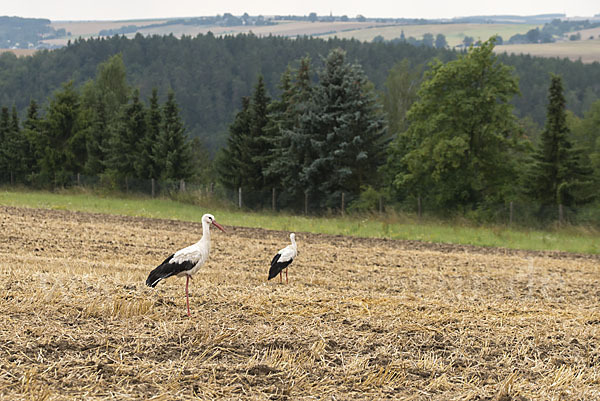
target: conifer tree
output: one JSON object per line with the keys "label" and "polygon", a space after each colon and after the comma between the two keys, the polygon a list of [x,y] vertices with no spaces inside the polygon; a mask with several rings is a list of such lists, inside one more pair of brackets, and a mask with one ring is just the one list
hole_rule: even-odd
{"label": "conifer tree", "polygon": [[28,150],[28,144],[27,139],[21,130],[18,116],[15,105],[13,106],[9,126],[3,141],[1,150],[4,156],[6,170],[10,177],[11,184],[25,181],[25,177],[28,167],[25,163]]}
{"label": "conifer tree", "polygon": [[546,124],[541,136],[541,141],[534,154],[526,179],[526,193],[534,200],[540,203],[542,208],[559,204],[570,206],[587,202],[592,199],[591,186],[591,169],[584,162],[582,151],[573,147],[570,140],[571,133],[566,122],[566,103],[563,92],[562,77],[553,74],[549,88]]}
{"label": "conifer tree", "polygon": [[226,145],[219,153],[216,160],[217,172],[221,183],[227,188],[231,190],[235,190],[247,184],[246,168],[251,162],[247,148],[246,138],[250,129],[250,115],[249,111],[250,105],[250,99],[247,97],[242,97],[242,108],[236,115],[233,122],[229,127],[229,134]]}
{"label": "conifer tree", "polygon": [[248,166],[245,172],[250,189],[256,191],[261,191],[267,189],[266,171],[270,160],[271,150],[273,146],[273,141],[269,131],[266,129],[269,121],[268,110],[270,99],[267,94],[263,76],[259,75],[251,100],[249,110],[249,128],[246,148],[249,153],[251,162]]}
{"label": "conifer tree", "polygon": [[50,102],[44,121],[40,142],[42,151],[40,159],[40,181],[57,186],[66,185],[70,180],[72,175],[82,171],[85,157],[85,133],[81,128],[79,120],[80,102],[80,97],[71,81],[63,85],[62,89],[55,93],[54,97]]}
{"label": "conifer tree", "polygon": [[10,176],[8,170],[9,160],[8,162],[6,152],[4,148],[7,138],[9,138],[11,126],[10,121],[10,116],[8,107],[2,107],[0,114],[0,173],[1,171],[0,182],[10,180]]}
{"label": "conifer tree", "polygon": [[132,96],[131,102],[124,107],[116,127],[109,140],[109,150],[107,156],[107,171],[109,175],[118,179],[139,178],[135,167],[138,159],[138,151],[140,141],[146,130],[145,109],[139,98],[139,91],[135,90]]}
{"label": "conifer tree", "polygon": [[322,205],[338,207],[342,191],[350,195],[347,199],[358,195],[363,185],[372,184],[375,179],[376,171],[382,160],[386,144],[383,138],[385,133],[384,120],[376,100],[374,89],[359,65],[352,65],[346,62],[346,53],[341,49],[333,49],[325,60],[325,67],[319,74],[319,84],[314,88],[312,110],[310,115],[313,132],[311,143],[316,155],[303,171],[310,189],[320,200]]}
{"label": "conifer tree", "polygon": [[144,134],[140,141],[139,152],[136,167],[139,177],[149,179],[159,179],[161,174],[157,161],[154,155],[153,149],[160,135],[162,117],[158,97],[158,90],[154,87],[149,103],[149,107],[147,111],[146,122],[146,129]]}
{"label": "conifer tree", "polygon": [[42,121],[38,114],[39,109],[36,100],[31,100],[27,111],[27,115],[23,125],[23,133],[26,138],[28,148],[25,154],[23,162],[25,166],[28,166],[27,172],[28,176],[27,180],[33,182],[39,171],[38,161],[41,154],[40,144],[41,132],[41,127]]}
{"label": "conifer tree", "polygon": [[302,174],[303,170],[311,161],[311,124],[309,111],[312,106],[312,87],[310,75],[310,58],[306,57],[301,60],[294,77],[292,77],[293,71],[287,70],[282,76],[282,81],[280,86],[282,91],[281,100],[277,102],[273,102],[270,127],[274,132],[274,143],[271,160],[266,173],[279,183],[279,188],[285,191],[283,201],[294,203],[299,206],[303,201],[303,195],[306,188],[306,183]]}
{"label": "conifer tree", "polygon": [[167,94],[167,100],[163,106],[162,111],[162,121],[160,134],[153,149],[154,159],[161,174],[161,179],[166,180],[185,180],[190,178],[193,174],[192,149],[185,133],[185,129],[181,120],[178,106],[175,100],[175,95],[172,91]]}

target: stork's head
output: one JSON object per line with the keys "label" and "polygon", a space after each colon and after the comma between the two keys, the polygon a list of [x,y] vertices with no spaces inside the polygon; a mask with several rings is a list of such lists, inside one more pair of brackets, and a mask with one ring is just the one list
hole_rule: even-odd
{"label": "stork's head", "polygon": [[295,233],[290,233],[290,240],[293,242],[295,242]]}
{"label": "stork's head", "polygon": [[202,218],[203,225],[204,224],[206,224],[210,226],[211,224],[218,228],[219,229],[224,232],[226,232],[222,226],[216,222],[216,221],[213,215],[211,214],[204,214]]}

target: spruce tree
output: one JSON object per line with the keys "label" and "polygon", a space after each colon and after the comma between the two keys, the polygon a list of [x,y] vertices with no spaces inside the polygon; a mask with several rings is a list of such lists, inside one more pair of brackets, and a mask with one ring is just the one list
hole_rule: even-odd
{"label": "spruce tree", "polygon": [[377,168],[381,163],[386,144],[384,140],[385,129],[383,116],[377,103],[374,89],[359,65],[353,65],[346,62],[346,53],[341,49],[333,49],[325,60],[325,68],[319,72],[319,82],[313,93],[313,109],[310,113],[313,132],[311,143],[316,153],[309,166],[303,169],[309,187],[317,196],[323,205],[338,207],[342,191],[349,195],[348,200],[359,194],[362,186],[374,184]]}
{"label": "spruce tree", "polygon": [[141,178],[137,175],[136,166],[139,154],[139,144],[146,130],[145,109],[139,98],[139,91],[135,90],[130,103],[123,108],[121,115],[109,140],[109,147],[107,157],[107,173],[118,180],[125,179],[129,185],[128,179],[133,178]]}
{"label": "spruce tree", "polygon": [[4,159],[6,163],[5,167],[10,179],[11,184],[25,181],[25,175],[28,169],[26,162],[27,153],[29,149],[28,142],[26,137],[21,130],[18,116],[15,105],[13,106],[9,126],[3,141],[2,142],[2,151],[4,154]]}
{"label": "spruce tree", "polygon": [[250,115],[249,111],[250,105],[250,99],[247,97],[242,97],[242,109],[236,114],[233,122],[229,127],[229,134],[226,145],[219,153],[216,160],[217,172],[220,181],[228,190],[235,190],[247,184],[246,167],[251,163],[246,140],[250,128]]}
{"label": "spruce tree", "polygon": [[158,164],[153,152],[154,147],[160,134],[162,118],[158,97],[158,90],[154,87],[149,103],[149,107],[147,111],[146,122],[146,129],[144,134],[140,141],[139,152],[136,167],[139,177],[149,179],[158,179],[161,175]]}
{"label": "spruce tree", "polygon": [[72,175],[82,171],[83,167],[82,161],[85,157],[85,131],[81,129],[79,121],[80,98],[71,81],[63,85],[62,89],[55,93],[54,97],[50,102],[44,121],[40,142],[42,152],[40,156],[40,178],[42,182],[56,186],[64,186],[70,181]]}
{"label": "spruce tree", "polygon": [[28,147],[25,153],[24,162],[25,166],[29,166],[27,171],[28,175],[28,181],[33,182],[39,171],[38,161],[41,154],[40,144],[41,132],[41,125],[42,121],[38,114],[38,105],[35,100],[31,100],[27,111],[27,115],[23,125],[23,133],[26,138]]}
{"label": "spruce tree", "polygon": [[9,162],[7,158],[7,152],[5,148],[6,139],[10,137],[10,132],[11,128],[10,119],[9,109],[6,107],[2,107],[0,114],[0,170],[1,174],[0,178],[0,182],[5,182],[11,179],[8,170]]}
{"label": "spruce tree", "polygon": [[270,99],[267,93],[263,77],[259,75],[251,100],[249,110],[249,130],[247,138],[248,142],[246,148],[250,155],[251,161],[245,172],[250,189],[256,191],[262,191],[268,188],[266,177],[267,177],[266,171],[270,160],[271,150],[273,146],[273,142],[271,132],[266,129],[269,121],[268,110]]}
{"label": "spruce tree", "polygon": [[172,91],[167,94],[167,100],[163,106],[162,111],[162,121],[160,133],[153,149],[154,159],[161,174],[161,179],[166,180],[185,180],[190,178],[193,174],[192,150],[179,114],[179,109],[175,99],[175,95]]}
{"label": "spruce tree", "polygon": [[303,168],[307,166],[312,159],[311,154],[311,126],[310,116],[308,112],[312,106],[312,87],[310,75],[310,58],[306,57],[301,60],[294,77],[292,77],[293,71],[288,70],[283,74],[280,87],[282,92],[281,101],[272,102],[269,129],[273,130],[274,143],[272,151],[272,156],[266,173],[272,177],[284,194],[283,199],[284,205],[295,203],[297,207],[301,207],[304,199],[304,192],[306,188],[306,183],[302,175]]}
{"label": "spruce tree", "polygon": [[526,192],[531,199],[540,203],[542,213],[546,213],[545,207],[561,204],[565,206],[571,206],[588,202],[592,198],[591,185],[591,170],[584,162],[582,151],[573,147],[570,139],[571,133],[566,122],[566,103],[563,92],[562,77],[553,74],[549,88],[546,124],[541,136],[540,142],[534,154],[526,179]]}

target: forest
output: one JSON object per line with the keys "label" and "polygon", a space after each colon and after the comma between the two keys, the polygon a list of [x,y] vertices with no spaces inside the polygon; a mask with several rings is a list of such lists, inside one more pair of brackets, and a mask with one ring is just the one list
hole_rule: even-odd
{"label": "forest", "polygon": [[[173,90],[181,107],[181,114],[190,137],[200,137],[213,154],[224,145],[228,126],[236,112],[241,109],[241,97],[249,95],[259,74],[263,76],[267,90],[273,96],[279,96],[278,84],[281,75],[289,64],[308,55],[316,65],[322,65],[322,60],[334,47],[346,50],[348,60],[361,65],[369,79],[378,91],[383,91],[388,72],[398,63],[406,59],[412,69],[424,70],[435,57],[444,62],[455,59],[459,53],[454,51],[413,46],[406,43],[366,43],[353,40],[326,40],[304,37],[292,39],[280,37],[257,37],[253,35],[242,35],[218,37],[209,34],[193,37],[154,36],[146,38],[138,34],[133,40],[118,35],[108,39],[75,40],[70,46],[52,51],[41,51],[30,57],[18,58],[8,53],[0,55],[0,105],[15,106],[22,116],[32,99],[42,103],[66,82],[72,80],[77,87],[94,77],[99,64],[120,53],[127,70],[127,80],[130,85],[139,89],[142,98],[150,97],[153,88],[158,88],[159,96],[164,97],[169,90]],[[600,95],[600,65],[575,62],[564,59],[550,59],[502,55],[499,60],[514,68],[514,73],[519,79],[520,94],[511,99],[517,117],[530,119],[539,127],[543,126],[549,74],[554,73],[563,76],[568,109],[580,117]]]}
{"label": "forest", "polygon": [[520,202],[534,205],[528,213],[541,220],[569,214],[574,219],[580,206],[592,206],[585,221],[598,222],[596,185],[600,182],[600,143],[596,129],[600,115],[600,65],[557,60],[493,54],[496,37],[462,52],[412,46],[405,43],[363,43],[352,40],[289,39],[248,35],[217,37],[210,34],[178,39],[171,36],[77,40],[66,48],[21,59],[5,54],[0,57],[1,116],[0,126],[2,181],[41,186],[65,186],[74,174],[97,176],[110,186],[133,179],[214,182],[231,191],[241,187],[254,196],[245,205],[263,208],[272,190],[277,189],[279,207],[299,210],[309,202],[313,210],[335,209],[346,203],[354,210],[373,210],[382,199],[400,209],[421,213],[421,209],[442,215],[464,214],[479,219],[493,219],[498,206]]}

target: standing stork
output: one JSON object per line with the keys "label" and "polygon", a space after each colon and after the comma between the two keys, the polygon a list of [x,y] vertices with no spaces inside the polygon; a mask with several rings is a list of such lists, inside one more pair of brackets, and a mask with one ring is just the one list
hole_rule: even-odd
{"label": "standing stork", "polygon": [[271,266],[269,272],[268,280],[273,279],[278,273],[280,276],[280,284],[282,281],[282,272],[284,268],[286,272],[286,285],[288,282],[288,274],[287,269],[297,255],[297,245],[295,239],[295,233],[291,233],[290,236],[291,244],[280,250],[278,252],[273,258],[271,262]]}
{"label": "standing stork", "polygon": [[188,288],[190,279],[206,261],[208,259],[210,250],[210,224],[225,232],[224,228],[217,222],[212,214],[204,214],[201,219],[203,232],[202,237],[197,243],[182,249],[176,252],[164,260],[161,264],[151,271],[146,281],[146,286],[155,287],[160,280],[173,276],[186,276],[186,293],[187,313],[190,317],[189,296]]}

